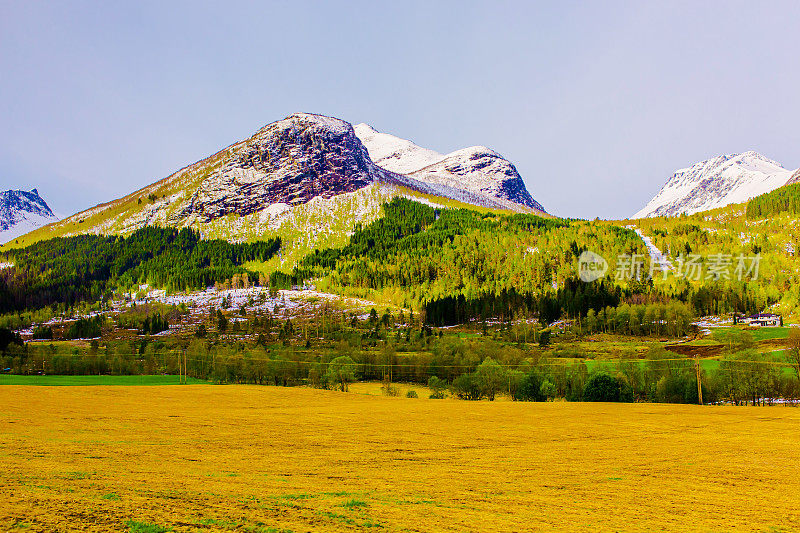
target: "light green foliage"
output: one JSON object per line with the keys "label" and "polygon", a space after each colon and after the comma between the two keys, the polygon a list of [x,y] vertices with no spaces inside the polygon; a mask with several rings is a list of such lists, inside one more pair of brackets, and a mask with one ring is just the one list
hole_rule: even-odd
{"label": "light green foliage", "polygon": [[475,372],[475,379],[483,394],[491,401],[493,401],[498,392],[502,390],[507,384],[507,374],[504,368],[492,358],[487,358],[478,366]]}
{"label": "light green foliage", "polygon": [[348,388],[348,384],[355,380],[356,372],[358,367],[353,359],[348,356],[340,356],[330,361],[326,374],[326,378],[329,384],[334,387],[340,387],[341,391],[347,392]]}

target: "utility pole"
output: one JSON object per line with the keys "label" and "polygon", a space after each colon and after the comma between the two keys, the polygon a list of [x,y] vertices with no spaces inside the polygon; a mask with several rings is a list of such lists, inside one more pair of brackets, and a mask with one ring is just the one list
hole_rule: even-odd
{"label": "utility pole", "polygon": [[702,389],[701,382],[700,368],[699,359],[699,354],[695,352],[695,366],[697,383],[698,393],[699,405],[703,405]]}

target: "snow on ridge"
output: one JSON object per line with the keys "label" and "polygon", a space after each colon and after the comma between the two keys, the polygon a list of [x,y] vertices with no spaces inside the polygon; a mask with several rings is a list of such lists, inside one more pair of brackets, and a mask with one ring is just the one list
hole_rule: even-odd
{"label": "snow on ridge", "polygon": [[298,124],[305,127],[319,127],[333,132],[337,134],[344,134],[350,131],[352,127],[348,122],[337,118],[323,115],[308,113],[296,113],[289,116],[284,119],[268,125],[261,129],[269,128],[271,126],[276,125],[280,128],[290,127]]}
{"label": "snow on ridge", "polygon": [[445,156],[437,152],[417,145],[411,141],[400,138],[393,135],[379,132],[367,124],[362,123],[353,127],[356,135],[362,143],[366,147],[370,157],[375,164],[391,172],[406,174],[416,171],[442,160]]}
{"label": "snow on ridge", "polygon": [[380,167],[438,191],[447,197],[483,206],[517,210],[533,209],[544,212],[544,208],[532,198],[515,167],[498,153],[484,146],[473,146],[457,150],[444,155],[417,145],[410,141],[388,134],[379,132],[370,126],[362,123],[353,127],[356,135],[367,149],[371,159]]}
{"label": "snow on ridge", "polygon": [[716,157],[676,171],[651,201],[642,209],[633,215],[632,219],[656,216],[676,216],[683,213],[690,214],[742,202],[785,185],[791,178],[793,171],[786,170],[782,165],[754,151]]}

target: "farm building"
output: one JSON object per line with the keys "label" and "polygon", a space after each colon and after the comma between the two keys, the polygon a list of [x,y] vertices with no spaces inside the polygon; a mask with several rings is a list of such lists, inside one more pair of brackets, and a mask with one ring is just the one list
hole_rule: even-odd
{"label": "farm building", "polygon": [[782,319],[780,315],[769,313],[761,313],[740,319],[740,323],[760,327],[777,327],[782,325]]}

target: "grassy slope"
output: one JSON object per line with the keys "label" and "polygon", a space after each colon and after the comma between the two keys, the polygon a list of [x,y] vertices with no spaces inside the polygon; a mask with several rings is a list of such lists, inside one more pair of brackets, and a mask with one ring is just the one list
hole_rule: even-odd
{"label": "grassy slope", "polygon": [[[3,246],[1,250],[27,246],[41,240],[86,233],[127,235],[136,229],[125,222],[131,219],[144,216],[148,211],[157,207],[162,208],[166,217],[174,211],[175,206],[166,205],[169,199],[178,196],[184,197],[197,188],[202,180],[221,164],[223,157],[228,153],[229,147],[207,158],[188,166],[161,180],[121,198],[94,207],[33,231]],[[149,200],[148,195],[154,195],[159,198],[153,202]]]}

